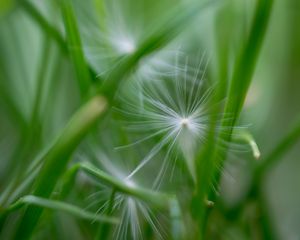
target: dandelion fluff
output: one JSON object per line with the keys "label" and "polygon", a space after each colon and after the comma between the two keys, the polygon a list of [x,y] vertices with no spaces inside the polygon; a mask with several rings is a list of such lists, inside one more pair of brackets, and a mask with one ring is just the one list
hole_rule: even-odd
{"label": "dandelion fluff", "polygon": [[[176,56],[173,63],[173,74],[167,75],[163,74],[160,76],[156,75],[154,79],[142,79],[142,81],[132,82],[130,86],[131,91],[127,94],[131,96],[122,98],[123,107],[118,110],[129,120],[128,127],[130,131],[147,134],[144,137],[129,145],[120,147],[121,148],[132,146],[148,141],[153,138],[160,138],[157,142],[127,177],[129,179],[133,176],[155,158],[162,149],[167,148],[167,156],[164,160],[162,165],[167,165],[164,161],[169,161],[173,152],[179,149],[186,161],[187,166],[192,176],[195,177],[194,166],[194,158],[199,146],[203,145],[208,125],[209,113],[207,103],[212,92],[212,88],[207,87],[204,81],[205,72],[207,68],[208,62],[203,55],[197,66],[193,66],[186,57],[180,54],[180,59]],[[162,177],[164,171],[159,171],[157,178]],[[140,104],[136,103],[139,98]]]}

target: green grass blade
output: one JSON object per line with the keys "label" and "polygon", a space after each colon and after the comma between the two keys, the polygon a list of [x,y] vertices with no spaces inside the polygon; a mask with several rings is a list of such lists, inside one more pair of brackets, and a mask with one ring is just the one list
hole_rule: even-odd
{"label": "green grass blade", "polygon": [[[252,22],[251,29],[248,37],[234,68],[233,76],[230,84],[229,93],[224,112],[225,112],[224,116],[233,116],[229,119],[223,119],[222,126],[230,129],[228,133],[221,137],[227,142],[231,142],[231,136],[232,130],[235,125],[237,121],[244,103],[245,98],[252,79],[259,55],[260,49],[261,49],[269,20],[273,4],[273,0],[258,0],[256,8],[254,18]],[[225,159],[227,154],[227,150],[226,149],[221,153],[221,157],[217,160],[216,165],[222,168]],[[218,182],[220,176],[220,171],[216,171],[215,175]]]}
{"label": "green grass blade", "polygon": [[[104,111],[106,107],[106,103],[105,99],[97,95],[84,105],[72,118],[57,141],[44,159],[44,164],[36,180],[34,190],[34,195],[46,198],[50,196],[58,180],[64,171],[72,153],[80,142],[83,137],[94,124]],[[30,206],[26,209],[22,218],[16,234],[16,239],[29,239],[38,221],[43,209],[36,206]]]}
{"label": "green grass blade", "polygon": [[[225,136],[219,136],[228,143],[231,141],[231,137],[232,128],[235,124],[239,115],[255,69],[256,64],[266,31],[272,6],[273,0],[258,0],[249,36],[236,62],[232,79],[230,83],[228,99],[225,106],[224,114],[224,118],[222,122],[222,127],[231,129]],[[198,203],[204,202],[206,195],[210,196],[212,192],[211,186],[214,177],[218,183],[219,182],[222,166],[227,154],[227,149],[224,149],[221,153],[217,154],[215,141],[217,133],[215,129],[217,120],[211,117],[211,122],[207,136],[207,143],[203,151],[200,152],[196,159],[197,179],[196,193],[192,205],[194,209],[197,209],[198,214],[196,216],[199,222],[200,234],[202,239],[207,215],[206,206]],[[214,101],[219,100],[223,90],[219,88]],[[220,86],[223,87],[225,86],[224,82],[221,82]],[[228,122],[226,116],[232,116]]]}
{"label": "green grass blade", "polygon": [[76,217],[87,220],[91,221],[108,222],[106,223],[117,224],[118,222],[119,221],[115,218],[97,214],[86,211],[74,205],[59,201],[46,199],[31,195],[28,195],[21,198],[7,209],[6,208],[6,212],[10,212],[15,210],[23,206],[24,205],[32,205],[41,207],[54,210],[56,211],[60,211],[68,213]]}
{"label": "green grass blade", "polygon": [[82,99],[86,98],[88,94],[91,83],[91,76],[86,62],[84,57],[82,45],[76,20],[72,4],[70,0],[61,0],[60,3],[61,8],[64,21],[64,24],[66,32],[66,36],[68,45],[69,53],[73,63],[77,78]]}
{"label": "green grass blade", "polygon": [[169,201],[170,197],[169,195],[163,193],[155,192],[139,187],[135,186],[131,186],[125,182],[117,179],[102,171],[91,164],[89,163],[79,163],[78,167],[91,175],[97,178],[103,183],[107,184],[111,186],[118,192],[120,192],[133,196],[146,202],[148,202],[158,207],[162,207],[163,208],[167,206]]}
{"label": "green grass blade", "polygon": [[230,86],[229,92],[228,99],[225,109],[225,113],[232,114],[233,118],[229,124],[229,126],[234,126],[240,113],[243,106],[246,95],[253,76],[256,65],[266,32],[270,16],[273,3],[273,0],[259,0],[257,3],[255,14],[249,35],[246,43],[240,55],[237,60]]}
{"label": "green grass blade", "polygon": [[76,182],[76,180],[77,174],[79,169],[78,164],[74,164],[76,165],[71,166],[64,174],[61,180],[62,183],[60,189],[61,189],[58,197],[60,199],[64,199],[68,196]]}

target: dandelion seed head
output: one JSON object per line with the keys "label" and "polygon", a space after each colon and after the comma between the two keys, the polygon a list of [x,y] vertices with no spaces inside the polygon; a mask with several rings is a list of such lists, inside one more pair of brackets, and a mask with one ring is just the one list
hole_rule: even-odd
{"label": "dandelion seed head", "polygon": [[[166,168],[171,167],[170,161],[176,161],[178,154],[181,154],[186,163],[191,174],[194,178],[194,161],[195,155],[201,145],[205,140],[206,133],[208,126],[207,120],[208,108],[207,104],[213,88],[206,88],[203,82],[205,73],[208,63],[204,63],[204,57],[202,57],[200,63],[195,64],[190,64],[188,58],[180,52],[165,66],[173,66],[161,69],[169,69],[172,72],[165,72],[160,76],[157,74],[150,74],[151,82],[146,78],[141,78],[141,81],[132,82],[132,92],[129,93],[127,89],[128,98],[123,98],[122,103],[126,108],[121,112],[127,116],[127,119],[134,118],[133,124],[127,126],[134,131],[147,133],[145,137],[127,146],[133,146],[154,138],[159,139],[131,173],[126,178],[130,179],[148,163],[157,157],[160,151],[166,150],[160,171],[159,171],[153,184],[153,188],[159,188],[161,181],[160,179],[166,174]],[[153,56],[154,59],[160,55]],[[202,71],[203,64],[205,66]],[[137,99],[139,103],[137,106]]]}
{"label": "dandelion seed head", "polygon": [[189,118],[183,117],[185,118],[180,119],[180,125],[184,128],[189,128],[190,122]]}

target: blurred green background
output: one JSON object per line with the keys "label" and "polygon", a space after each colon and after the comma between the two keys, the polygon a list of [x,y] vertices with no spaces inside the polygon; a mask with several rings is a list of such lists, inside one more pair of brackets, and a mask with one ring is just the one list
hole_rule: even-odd
{"label": "blurred green background", "polygon": [[[41,28],[22,4],[18,1],[1,0],[0,5],[0,172],[0,192],[4,191],[18,165],[18,158],[25,158],[24,163],[28,163],[43,149],[51,144],[51,140],[60,132],[70,117],[80,105],[80,94],[74,79],[74,70],[68,58],[52,39],[46,33],[49,29]],[[255,138],[263,156],[267,154],[300,117],[300,0],[275,0],[269,26],[242,114],[241,124],[248,125]],[[147,1],[132,0],[107,2],[109,16],[105,16],[105,21],[101,20],[103,11],[100,1],[92,0],[84,1],[74,0],[75,11],[86,59],[95,73],[101,77],[114,63],[116,53],[101,43],[101,30],[110,35],[116,20],[120,25],[120,31],[128,32],[138,40],[145,38],[149,29],[172,10],[173,5],[183,2],[189,4],[189,0],[181,1],[177,0]],[[224,0],[200,14],[193,23],[188,26],[172,44],[184,46],[190,52],[204,50],[209,54],[212,73],[217,65],[216,43],[221,41],[221,45],[229,54],[229,66],[234,64],[234,56],[243,43],[253,12],[255,0]],[[300,240],[300,158],[300,145],[296,144],[282,160],[269,170],[263,184],[264,193],[267,200],[267,208],[275,234],[280,240]],[[249,180],[249,165],[247,154],[230,155],[227,166],[230,177],[224,177],[222,185],[222,196],[229,205],[233,205],[243,194]],[[64,30],[60,12],[53,1],[37,1],[30,1],[50,23],[64,35]],[[227,227],[228,239],[244,239],[237,226],[233,224]],[[100,58],[103,52],[108,53],[108,58]],[[44,82],[41,87],[38,82],[41,77]],[[38,113],[34,113],[35,109],[39,109]],[[45,70],[44,65],[48,66]]]}

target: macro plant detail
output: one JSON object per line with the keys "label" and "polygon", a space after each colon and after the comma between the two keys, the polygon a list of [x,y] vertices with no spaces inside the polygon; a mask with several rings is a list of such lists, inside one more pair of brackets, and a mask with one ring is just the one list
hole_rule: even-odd
{"label": "macro plant detail", "polygon": [[299,239],[298,191],[289,191],[292,184],[297,181],[297,144],[300,134],[297,106],[300,50],[298,41],[300,33],[297,27],[299,4],[297,0],[278,1],[270,0],[162,0],[158,1],[138,0],[60,0],[52,1],[24,0],[20,1],[2,0],[0,6],[0,239],[209,239]]}

